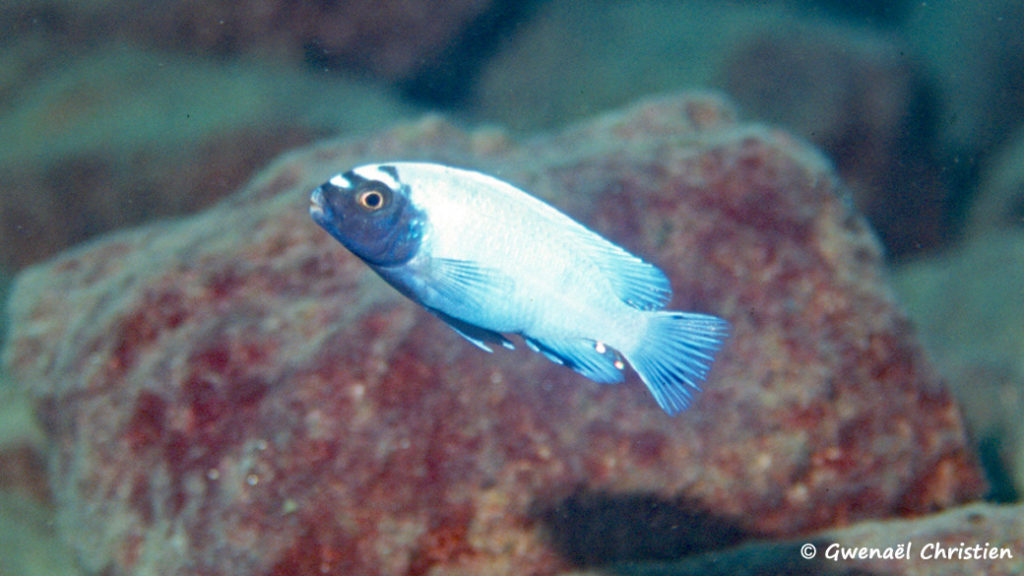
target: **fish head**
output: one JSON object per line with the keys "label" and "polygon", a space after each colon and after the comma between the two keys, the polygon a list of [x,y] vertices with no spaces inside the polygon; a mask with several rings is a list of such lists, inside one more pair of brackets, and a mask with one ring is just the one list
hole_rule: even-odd
{"label": "fish head", "polygon": [[313,220],[347,248],[369,264],[379,266],[394,266],[404,264],[417,254],[421,243],[424,214],[414,206],[409,197],[408,187],[401,182],[395,167],[384,165],[366,165],[336,175],[313,191],[310,200],[310,214]]}

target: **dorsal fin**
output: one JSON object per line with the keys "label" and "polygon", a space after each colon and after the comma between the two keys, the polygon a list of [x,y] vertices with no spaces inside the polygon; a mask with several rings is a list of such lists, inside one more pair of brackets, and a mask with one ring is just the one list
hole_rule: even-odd
{"label": "dorsal fin", "polygon": [[581,226],[571,231],[578,246],[603,273],[609,281],[614,292],[621,300],[635,308],[643,310],[655,310],[663,308],[671,297],[672,293],[669,280],[661,270],[606,240],[590,230]]}

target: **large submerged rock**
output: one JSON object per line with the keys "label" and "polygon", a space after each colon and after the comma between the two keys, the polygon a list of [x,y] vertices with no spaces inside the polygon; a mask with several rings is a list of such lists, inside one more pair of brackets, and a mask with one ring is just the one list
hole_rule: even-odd
{"label": "large submerged rock", "polygon": [[[10,301],[11,332],[4,355],[7,370],[30,390],[52,447],[51,476],[62,531],[91,571],[115,574],[288,574],[320,571],[349,574],[548,574],[577,565],[635,558],[670,558],[745,538],[792,535],[862,519],[927,512],[975,498],[985,489],[956,405],[926,358],[884,280],[877,241],[846,200],[827,162],[806,145],[782,132],[736,122],[732,107],[711,95],[686,95],[651,100],[555,134],[516,143],[493,131],[464,132],[434,117],[366,139],[327,142],[283,157],[236,195],[198,216],[111,235],[21,274]],[[620,386],[600,386],[524,350],[484,354],[388,287],[308,219],[308,191],[333,173],[359,162],[427,158],[486,171],[525,187],[666,270],[676,292],[671,308],[715,313],[731,320],[733,331],[702,393],[688,411],[673,419],[662,413],[635,376]]]}

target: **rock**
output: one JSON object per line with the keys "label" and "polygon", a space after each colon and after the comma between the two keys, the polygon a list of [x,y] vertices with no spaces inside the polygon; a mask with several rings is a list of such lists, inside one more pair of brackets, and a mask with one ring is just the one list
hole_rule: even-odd
{"label": "rock", "polygon": [[44,456],[46,439],[33,418],[33,406],[26,391],[12,385],[9,379],[0,371],[0,492],[16,494],[21,498],[34,500],[38,503],[49,504],[52,500],[49,490]]}
{"label": "rock", "polygon": [[949,168],[935,160],[944,151],[934,148],[939,113],[926,66],[908,54],[906,43],[890,29],[880,32],[810,16],[822,10],[797,9],[784,3],[630,2],[581,2],[558,0],[546,3],[493,60],[482,75],[472,103],[479,116],[524,130],[561,125],[568,119],[589,115],[655,92],[693,86],[714,87],[734,98],[747,116],[786,127],[824,150],[852,191],[858,206],[877,230],[889,255],[898,256],[946,244],[951,237],[955,198],[948,181]]}
{"label": "rock", "polygon": [[0,573],[24,576],[48,576],[56,574],[75,576],[83,573],[76,563],[75,554],[55,532],[52,507],[0,490]]}
{"label": "rock", "polygon": [[[255,170],[285,149],[333,133],[349,134],[366,129],[383,118],[399,119],[411,110],[363,86],[349,82],[332,82],[267,62],[244,61],[206,62],[120,45],[82,51],[26,81],[19,77],[11,109],[0,109],[0,140],[19,143],[0,152],[0,265],[15,270],[103,232],[157,218],[197,211],[238,188]],[[357,109],[366,115],[338,114],[338,109]],[[11,47],[4,53],[15,58],[27,56]]]}
{"label": "rock", "polygon": [[977,196],[970,212],[967,227],[967,235],[971,237],[993,233],[1003,235],[1007,232],[1014,232],[1019,235],[1024,229],[1024,129],[1022,129],[997,153],[990,160],[990,164],[982,175]]}
{"label": "rock", "polygon": [[[791,535],[865,519],[923,513],[977,498],[985,488],[955,403],[925,356],[885,283],[878,244],[820,155],[784,132],[738,122],[731,106],[714,96],[692,94],[649,100],[547,136],[515,143],[496,131],[463,132],[438,117],[403,125],[374,137],[327,142],[281,157],[239,193],[199,215],[111,235],[21,273],[13,289],[4,365],[30,391],[52,449],[51,476],[62,531],[92,574],[286,574],[319,571],[350,574],[551,574],[577,564],[671,557],[759,537]],[[716,313],[731,320],[733,332],[700,396],[688,411],[674,419],[661,412],[635,376],[619,387],[594,384],[525,350],[484,354],[388,287],[307,218],[308,192],[331,174],[356,163],[395,158],[429,159],[486,170],[545,197],[596,230],[662,267],[676,289],[671,308]],[[680,549],[650,548],[670,534]]]}
{"label": "rock", "polygon": [[40,29],[85,45],[108,40],[113,28],[121,39],[128,39],[139,45],[181,52],[221,55],[254,54],[297,62],[304,58],[338,64],[363,73],[394,80],[412,75],[420,66],[445,50],[469,26],[495,8],[495,2],[488,0],[458,0],[441,3],[419,0],[381,3],[370,0],[339,2],[301,2],[254,0],[235,1],[215,0],[200,2],[181,0],[157,4],[141,1],[114,1],[96,0],[89,2],[25,3],[5,9],[4,14],[15,30]]}
{"label": "rock", "polygon": [[949,4],[937,10],[934,5],[920,4],[909,19],[904,34],[915,53],[921,54],[928,63],[941,88],[938,92],[942,114],[939,123],[938,143],[945,150],[946,168],[955,172],[986,165],[986,156],[1002,147],[1024,121],[1024,42],[1020,25],[1024,17],[1024,5],[1014,0],[997,0],[992,2],[978,3],[972,2]]}
{"label": "rock", "polygon": [[896,257],[924,249],[933,249],[950,241],[953,206],[941,165],[935,158],[939,151],[932,148],[938,113],[922,64],[906,56],[907,48],[887,36],[847,26],[807,22],[779,28],[766,26],[741,39],[729,55],[721,73],[723,89],[754,117],[792,129],[818,146],[835,162],[841,178],[851,187],[856,203],[877,231],[890,256]]}
{"label": "rock", "polygon": [[65,574],[72,576],[79,573],[75,566],[73,553],[57,534],[54,525],[55,510],[47,475],[45,448],[46,439],[33,418],[33,407],[25,390],[12,385],[10,378],[0,370],[0,574],[14,574],[30,576],[52,574]]}
{"label": "rock", "polygon": [[830,0],[785,0],[787,4],[792,4],[803,10],[815,13],[828,12],[836,19],[850,20],[865,23],[870,23],[881,26],[895,26],[901,24],[913,11],[917,4],[907,0],[899,0],[883,3],[878,3],[867,1]]}
{"label": "rock", "polygon": [[844,569],[852,569],[871,574],[891,574],[895,576],[950,576],[971,573],[993,576],[1009,576],[1019,572],[1024,545],[1024,505],[996,506],[985,504],[975,504],[920,519],[882,522],[867,522],[841,530],[826,532],[813,539],[819,541],[819,563],[832,563],[826,556],[829,544],[837,544],[842,548],[855,551],[862,548],[882,550],[908,543],[906,559],[863,559],[855,561],[839,561]]}
{"label": "rock", "polygon": [[541,4],[536,13],[502,48],[484,69],[471,102],[480,117],[523,131],[560,126],[623,105],[650,94],[693,86],[712,87],[726,56],[738,40],[759,27],[786,27],[795,16],[773,4],[685,2],[619,2],[612,0],[595,0],[586,4],[569,0],[552,0]]}
{"label": "rock", "polygon": [[[964,574],[985,574],[991,576],[1011,576],[1019,573],[1024,542],[1024,506],[996,506],[985,504],[976,504],[917,519],[898,521],[870,521],[789,541],[752,543],[733,549],[708,554],[671,564],[617,566],[610,570],[589,571],[588,575],[614,574],[624,576],[711,576],[745,574],[777,574],[819,576],[848,576],[856,574],[883,574],[893,576],[954,576]],[[890,554],[890,558],[868,557],[874,552],[876,556]],[[802,556],[813,553],[812,560]]]}
{"label": "rock", "polygon": [[996,228],[993,221],[985,231],[954,250],[899,267],[894,272],[894,286],[914,323],[920,327],[925,343],[962,405],[974,436],[983,447],[991,446],[995,460],[989,465],[1011,485],[996,488],[1016,494],[1024,492],[1024,429],[1020,416],[1024,409],[1024,314],[1020,304],[1020,295],[1024,293],[1024,235],[1018,231]]}

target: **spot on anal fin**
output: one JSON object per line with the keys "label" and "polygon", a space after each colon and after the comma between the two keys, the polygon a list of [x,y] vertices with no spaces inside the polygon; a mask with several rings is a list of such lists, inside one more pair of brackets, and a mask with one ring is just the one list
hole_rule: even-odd
{"label": "spot on anal fin", "polygon": [[557,340],[553,339],[542,340],[527,337],[525,340],[530,349],[541,353],[555,363],[564,365],[592,380],[599,383],[615,383],[620,382],[624,379],[623,372],[625,365],[617,352],[602,342],[586,339]]}

